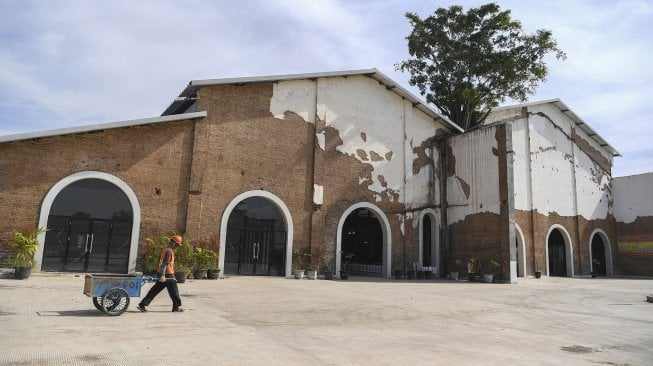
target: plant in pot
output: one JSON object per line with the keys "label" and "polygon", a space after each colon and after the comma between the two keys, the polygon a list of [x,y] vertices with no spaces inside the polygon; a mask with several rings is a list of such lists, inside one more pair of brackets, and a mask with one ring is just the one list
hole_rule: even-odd
{"label": "plant in pot", "polygon": [[160,260],[162,250],[168,246],[170,237],[164,235],[155,240],[151,238],[146,238],[141,248],[140,257],[140,266],[144,274],[156,277],[157,275],[157,270]]}
{"label": "plant in pot", "polygon": [[535,270],[534,275],[535,273],[535,278],[539,279],[541,276],[542,272],[544,268],[544,261],[542,256],[536,256],[535,261]]}
{"label": "plant in pot", "polygon": [[306,275],[308,279],[315,280],[317,279],[317,266],[310,258],[307,267]]}
{"label": "plant in pot", "polygon": [[499,274],[500,266],[500,264],[496,255],[491,257],[490,258],[486,263],[486,273],[483,274],[483,281],[487,283],[492,283],[493,281],[494,276]]}
{"label": "plant in pot", "polygon": [[198,247],[193,248],[193,273],[195,279],[202,279],[207,277],[207,273],[209,268],[214,268],[217,257],[217,254],[213,250],[204,248],[198,246]]}
{"label": "plant in pot", "polygon": [[298,249],[293,252],[293,272],[295,279],[303,279],[305,271],[305,263],[307,254],[302,251]]}
{"label": "plant in pot", "polygon": [[184,283],[191,273],[194,267],[193,248],[191,244],[184,238],[181,245],[177,246],[175,249],[175,278],[178,283]]}
{"label": "plant in pot", "polygon": [[349,279],[350,273],[349,266],[352,261],[354,257],[354,254],[349,252],[341,251],[341,262],[340,279],[345,280]]}
{"label": "plant in pot", "polygon": [[46,228],[41,228],[34,230],[29,230],[21,231],[15,230],[13,233],[12,239],[7,246],[14,251],[12,261],[15,272],[15,278],[20,279],[24,279],[29,277],[34,266],[34,256],[39,247],[38,236],[39,235],[47,230]]}
{"label": "plant in pot", "polygon": [[477,258],[471,257],[468,261],[467,266],[468,280],[473,282],[474,280],[475,282],[476,277],[480,272],[480,260]]}
{"label": "plant in pot", "polygon": [[333,278],[333,273],[331,263],[331,261],[325,257],[321,257],[321,270],[324,275],[325,280],[332,280]]}
{"label": "plant in pot", "polygon": [[463,262],[463,258],[459,257],[453,260],[452,264],[452,270],[450,273],[450,278],[454,281],[458,279],[459,273],[460,270]]}

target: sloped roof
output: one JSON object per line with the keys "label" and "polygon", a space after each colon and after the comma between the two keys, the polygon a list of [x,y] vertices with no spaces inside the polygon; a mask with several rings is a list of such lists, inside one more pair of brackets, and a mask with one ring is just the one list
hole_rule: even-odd
{"label": "sloped roof", "polygon": [[552,104],[563,114],[573,121],[575,125],[587,134],[591,138],[595,141],[602,147],[612,154],[613,157],[620,156],[622,155],[612,146],[595,131],[581,118],[574,112],[563,102],[559,98],[526,103],[496,108],[492,110],[494,111],[507,110],[546,104]]}
{"label": "sloped roof", "polygon": [[278,75],[249,77],[197,80],[192,80],[173,102],[167,107],[161,116],[172,115],[185,111],[194,101],[195,94],[198,89],[203,86],[224,85],[232,84],[237,85],[241,84],[254,83],[283,81],[305,79],[311,79],[333,77],[342,77],[358,75],[368,76],[376,80],[390,90],[412,103],[414,107],[420,110],[428,115],[432,118],[436,118],[441,120],[452,129],[461,133],[465,131],[456,124],[429,106],[424,102],[407,90],[376,69],[368,69],[313,73]]}
{"label": "sloped roof", "polygon": [[0,136],[0,143],[6,142],[26,140],[55,136],[76,134],[111,129],[136,126],[150,124],[168,122],[206,117],[208,113],[204,112],[198,112],[175,115],[157,117],[151,118],[137,119],[81,126],[49,130],[9,135]]}

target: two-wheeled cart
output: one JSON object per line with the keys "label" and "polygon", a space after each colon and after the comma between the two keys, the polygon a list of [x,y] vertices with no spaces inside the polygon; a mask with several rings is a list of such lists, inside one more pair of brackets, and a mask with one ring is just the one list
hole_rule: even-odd
{"label": "two-wheeled cart", "polygon": [[140,297],[141,287],[147,282],[152,281],[152,277],[147,276],[127,275],[105,274],[87,274],[85,277],[84,294],[92,298],[93,303],[96,308],[110,316],[116,316],[120,315],[127,310],[130,302],[130,297]]}

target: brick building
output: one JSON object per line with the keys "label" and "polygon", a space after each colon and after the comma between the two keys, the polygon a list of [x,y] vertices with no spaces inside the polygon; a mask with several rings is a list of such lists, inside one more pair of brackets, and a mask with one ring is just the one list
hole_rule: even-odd
{"label": "brick building", "polygon": [[375,69],[343,72],[192,81],[163,113],[162,117],[0,137],[0,165],[6,174],[0,182],[0,202],[13,209],[0,213],[0,251],[6,255],[6,239],[14,228],[37,225],[51,229],[39,238],[38,269],[49,271],[134,272],[139,246],[150,233],[178,230],[195,242],[217,237],[220,244],[220,265],[226,274],[290,275],[297,251],[328,262],[335,271],[341,269],[341,252],[354,253],[353,268],[361,274],[390,277],[393,269],[403,269],[415,264],[437,267],[441,277],[447,274],[454,258],[479,258],[482,263],[494,255],[500,260],[503,280],[534,273],[537,257],[548,263],[546,275],[588,275],[594,254],[602,249],[604,274],[613,274],[615,266],[616,240],[610,190],[612,158],[619,154],[558,100],[500,109],[481,128],[465,132]]}

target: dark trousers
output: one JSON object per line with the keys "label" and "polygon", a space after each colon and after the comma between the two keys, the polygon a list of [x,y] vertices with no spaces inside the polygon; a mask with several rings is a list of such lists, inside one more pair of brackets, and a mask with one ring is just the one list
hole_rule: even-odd
{"label": "dark trousers", "polygon": [[179,295],[177,284],[174,280],[168,280],[164,282],[159,282],[157,281],[140,303],[145,306],[148,306],[155,297],[166,287],[173,304],[173,309],[178,309],[181,305],[181,299]]}

